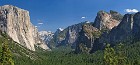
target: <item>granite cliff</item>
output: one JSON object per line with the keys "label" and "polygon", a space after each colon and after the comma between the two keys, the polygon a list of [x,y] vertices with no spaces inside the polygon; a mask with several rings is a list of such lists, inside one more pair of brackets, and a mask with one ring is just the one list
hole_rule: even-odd
{"label": "granite cliff", "polygon": [[110,30],[115,27],[118,26],[118,25],[122,19],[123,16],[119,13],[115,11],[111,10],[109,11],[111,12],[100,11],[98,12],[96,18],[95,18],[93,26],[99,29],[100,30],[105,29],[109,29]]}
{"label": "granite cliff", "polygon": [[77,38],[78,38],[79,33],[82,29],[82,26],[85,24],[89,24],[87,23],[91,24],[93,23],[89,23],[87,20],[86,22],[84,22],[77,24],[69,26],[63,30],[60,31],[59,29],[55,32],[54,36],[54,40],[53,38],[55,44],[57,47],[60,46],[64,45],[68,46],[72,46],[72,48],[75,48],[76,43],[75,43]]}
{"label": "granite cliff", "polygon": [[140,28],[140,24],[139,26],[140,22],[140,12],[136,12],[138,13],[129,14],[125,14],[122,20],[119,25],[113,28],[107,33],[104,33],[100,36],[101,37],[96,40],[95,41],[96,45],[94,47],[93,45],[92,52],[103,49],[105,45],[105,43],[108,43],[112,45],[113,46],[120,43],[125,43],[126,41],[128,45],[129,44],[136,42],[140,40],[140,35],[139,37],[140,31],[139,32]]}
{"label": "granite cliff", "polygon": [[43,42],[41,40],[38,35],[38,31],[36,27],[31,23],[29,13],[27,10],[21,9],[17,7],[10,5],[3,5],[5,6],[0,6],[0,28],[1,32],[5,32],[16,42],[29,49],[33,51],[35,51],[35,45],[37,45],[43,48],[44,49],[49,49],[47,45]]}
{"label": "granite cliff", "polygon": [[[88,21],[81,23],[70,26],[63,30],[64,31],[58,32],[60,33],[56,36],[57,35],[53,35],[56,37],[54,37],[55,43],[57,46],[68,45],[66,46],[71,46],[73,50],[74,48],[77,54],[78,53],[85,51],[84,52],[88,52],[88,53],[93,49],[91,48],[95,47],[93,48],[98,47],[99,44],[97,43],[96,42],[97,39],[101,37],[100,36],[106,32],[108,32],[119,25],[123,17],[124,16],[119,13],[115,11],[111,10],[109,13],[104,11],[100,11],[98,12],[96,17],[94,21],[94,23]],[[83,49],[87,50],[86,51],[82,50]]]}

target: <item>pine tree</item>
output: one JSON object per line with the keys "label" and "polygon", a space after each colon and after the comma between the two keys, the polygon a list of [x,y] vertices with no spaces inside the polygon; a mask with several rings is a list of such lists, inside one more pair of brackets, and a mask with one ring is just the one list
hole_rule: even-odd
{"label": "pine tree", "polygon": [[126,60],[127,58],[125,54],[124,45],[121,43],[117,45],[116,50],[116,54],[118,61],[118,65],[126,65]]}
{"label": "pine tree", "polygon": [[14,63],[12,59],[12,55],[10,50],[8,46],[8,40],[6,39],[4,39],[3,42],[1,56],[0,61],[1,65],[14,65]]}
{"label": "pine tree", "polygon": [[115,50],[109,46],[111,45],[109,44],[108,43],[104,51],[104,64],[107,65],[117,65],[118,61],[116,55],[115,54]]}
{"label": "pine tree", "polygon": [[104,51],[104,61],[105,65],[126,65],[126,60],[127,58],[125,54],[125,50],[123,48],[123,43],[122,45],[121,43],[117,45],[115,49],[114,50],[111,46],[110,48],[110,44],[107,44],[107,45]]}

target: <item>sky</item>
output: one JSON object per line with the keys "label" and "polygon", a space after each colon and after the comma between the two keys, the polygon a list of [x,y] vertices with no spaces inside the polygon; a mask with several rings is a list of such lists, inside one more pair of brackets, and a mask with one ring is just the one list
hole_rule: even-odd
{"label": "sky", "polygon": [[18,7],[29,11],[30,13],[30,18],[32,23],[37,27],[39,31],[44,31],[44,30],[48,31],[52,31],[54,32],[59,28],[65,28],[71,25],[86,21],[94,22],[94,20],[96,16],[98,11],[103,10],[109,12],[111,10],[113,10],[122,13],[120,14],[130,13],[134,13],[139,11],[140,9],[140,0],[0,0],[0,6],[7,5],[13,5]]}

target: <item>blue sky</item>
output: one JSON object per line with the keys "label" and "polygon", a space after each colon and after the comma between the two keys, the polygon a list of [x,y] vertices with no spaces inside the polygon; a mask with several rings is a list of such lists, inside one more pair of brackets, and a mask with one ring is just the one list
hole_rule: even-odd
{"label": "blue sky", "polygon": [[18,7],[29,11],[30,13],[31,21],[35,26],[39,26],[41,27],[38,27],[39,31],[44,30],[51,31],[55,32],[57,28],[65,28],[71,25],[82,22],[88,20],[93,22],[95,18],[98,11],[102,10],[106,11],[113,10],[120,12],[121,14],[125,14],[126,12],[123,10],[128,9],[135,9],[140,10],[140,0],[0,0],[0,6],[8,4],[13,5]]}

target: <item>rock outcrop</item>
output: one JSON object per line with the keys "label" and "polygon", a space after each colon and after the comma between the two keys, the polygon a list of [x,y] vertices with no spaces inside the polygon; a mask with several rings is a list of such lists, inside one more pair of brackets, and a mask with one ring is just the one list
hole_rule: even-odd
{"label": "rock outcrop", "polygon": [[131,14],[128,14],[124,15],[124,16],[122,20],[118,26],[114,28],[107,34],[103,34],[100,38],[99,42],[101,43],[106,42],[114,44],[122,41],[122,40],[126,40],[130,39],[131,35],[132,35],[133,23],[133,16],[135,15]]}
{"label": "rock outcrop", "polygon": [[40,31],[39,33],[40,39],[44,41],[48,44],[51,40],[52,38],[53,40],[53,37],[54,33],[50,31]]}
{"label": "rock outcrop", "polygon": [[60,39],[62,40],[60,41],[55,42],[59,45],[60,44],[70,44],[75,51],[77,53],[84,52],[88,53],[90,52],[92,53],[98,50],[104,49],[104,47],[106,44],[107,43],[111,44],[112,47],[118,43],[123,42],[125,43],[126,42],[132,43],[138,40],[140,40],[140,35],[139,37],[140,31],[140,12],[133,14],[126,14],[123,16],[117,12],[111,10],[110,13],[108,13],[104,11],[99,11],[93,24],[91,23],[82,23],[73,25],[68,27],[59,33],[56,39],[57,41],[57,39],[61,40]]}
{"label": "rock outcrop", "polygon": [[91,49],[95,51],[96,51],[102,48],[103,48],[104,44],[105,43],[109,43],[113,46],[121,42],[122,42],[126,43],[125,42],[129,43],[127,42],[132,43],[135,41],[139,41],[140,39],[140,35],[139,37],[140,31],[140,12],[133,14],[125,14],[122,20],[118,26],[113,28],[112,30],[111,28],[111,31],[107,33],[102,34],[100,38],[98,40],[97,39],[95,43],[101,45],[97,48],[99,49],[94,50],[96,49]]}
{"label": "rock outcrop", "polygon": [[64,32],[68,30],[64,29],[66,30],[62,30],[61,28],[58,28],[56,32],[55,31],[53,38],[55,39],[51,40],[51,41],[55,42],[52,44],[55,46],[59,46],[61,43],[65,38],[65,36],[66,32]]}
{"label": "rock outcrop", "polygon": [[116,11],[112,11],[111,9],[110,13],[104,11],[100,11],[98,12],[94,22],[93,26],[99,29],[100,30],[105,29],[109,29],[110,30],[115,27],[118,26],[118,25],[120,22],[123,16],[117,12]]}
{"label": "rock outcrop", "polygon": [[76,46],[75,51],[77,53],[83,52],[88,53],[90,52],[94,44],[94,40],[100,36],[100,31],[96,28],[94,27],[90,24],[86,24],[82,26],[82,29],[79,33],[78,37],[75,42]]}
{"label": "rock outcrop", "polygon": [[53,39],[54,33],[50,31],[40,31],[39,34],[40,39],[46,43],[49,48],[52,48],[52,44],[51,46],[52,43],[51,40]]}
{"label": "rock outcrop", "polygon": [[98,50],[98,47],[103,48],[98,45],[102,45],[103,44],[99,44],[97,40],[100,40],[100,36],[105,33],[106,33],[106,29],[108,33],[109,32],[111,32],[109,31],[113,29],[113,28],[118,26],[123,17],[122,15],[117,12],[111,10],[110,13],[108,13],[104,11],[100,11],[98,12],[95,20],[94,23],[91,23],[87,21],[82,23],[76,24],[68,27],[62,31],[58,33],[59,32],[57,31],[58,34],[56,35],[58,36],[54,35],[55,36],[57,37],[54,37],[56,39],[54,39],[57,45],[57,46],[66,45],[70,45],[72,48],[73,50],[74,48],[76,53],[84,52],[88,52],[86,53],[92,52],[90,51],[94,49],[95,51],[97,47]]}
{"label": "rock outcrop", "polygon": [[133,17],[133,21],[132,25],[134,25],[130,28],[132,28],[133,37],[134,35],[135,39],[140,39],[140,35],[139,37],[140,31],[140,12],[136,13]]}
{"label": "rock outcrop", "polygon": [[79,33],[82,29],[82,26],[85,24],[92,24],[94,23],[90,23],[86,21],[87,22],[84,22],[70,26],[69,26],[62,31],[59,30],[59,29],[55,32],[54,37],[54,39],[56,46],[67,45],[72,46],[72,48],[75,48],[75,44],[76,46],[75,42],[78,37]]}
{"label": "rock outcrop", "polygon": [[[40,45],[44,44],[44,42],[43,44],[39,38],[38,33],[38,32],[37,28],[30,22],[30,18],[29,13],[27,10],[24,10],[14,6],[10,5],[3,5],[5,6],[1,6],[0,9],[0,29],[2,32],[6,32],[13,40],[26,47],[31,50],[35,51],[35,47],[34,47],[37,43],[41,43]],[[49,49],[47,46],[43,46],[44,49]]]}

